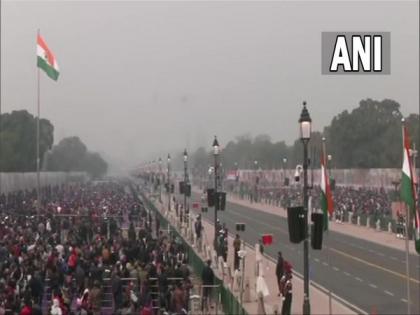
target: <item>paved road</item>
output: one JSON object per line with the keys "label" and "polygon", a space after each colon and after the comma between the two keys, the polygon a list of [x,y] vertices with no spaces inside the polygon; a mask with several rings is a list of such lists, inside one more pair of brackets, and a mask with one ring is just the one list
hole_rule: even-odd
{"label": "paved road", "polygon": [[[326,288],[331,288],[332,292],[370,314],[376,309],[377,314],[407,314],[407,294],[405,272],[405,253],[401,251],[360,239],[334,232],[330,232],[329,236],[324,234],[330,244],[330,257],[331,267],[328,266],[328,257],[324,238],[324,249],[320,251],[310,250],[310,279]],[[285,258],[291,262],[297,272],[303,274],[303,244],[293,244],[289,242],[287,220],[281,217],[233,203],[227,203],[227,211],[219,211],[218,216],[221,222],[226,224],[231,233],[235,233],[235,223],[242,222],[246,224],[246,230],[240,237],[250,244],[255,244],[262,233],[271,233],[274,237],[274,245],[266,248],[265,252],[274,259],[278,250],[282,251]],[[420,256],[410,255],[411,269],[411,314],[420,314]],[[212,208],[203,216],[213,222],[214,216]],[[194,193],[192,200],[199,201],[199,195]]]}

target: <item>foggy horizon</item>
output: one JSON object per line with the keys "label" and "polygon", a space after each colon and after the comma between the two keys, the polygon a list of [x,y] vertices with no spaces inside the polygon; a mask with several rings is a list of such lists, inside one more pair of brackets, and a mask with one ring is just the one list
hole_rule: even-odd
{"label": "foggy horizon", "polygon": [[[273,141],[284,141],[290,145],[298,136],[298,123],[302,101],[306,100],[314,125],[313,130],[320,131],[340,112],[356,108],[362,99],[392,99],[400,103],[403,116],[419,112],[419,76],[418,1],[384,1],[377,15],[378,2],[236,2],[93,2],[7,1],[1,3],[1,113],[24,109],[34,114],[36,110],[36,32],[38,28],[54,53],[60,67],[60,79],[54,83],[41,74],[41,118],[49,119],[55,127],[54,142],[58,143],[63,137],[78,136],[91,151],[99,152],[108,160],[120,163],[119,167],[132,167],[143,161],[157,159],[159,155],[180,152],[186,147],[192,151],[200,146],[210,149],[213,136],[217,135],[222,147],[242,134],[268,134]],[[321,31],[353,31],[355,22],[361,31],[391,31],[391,74],[375,76],[326,76],[321,74]]]}

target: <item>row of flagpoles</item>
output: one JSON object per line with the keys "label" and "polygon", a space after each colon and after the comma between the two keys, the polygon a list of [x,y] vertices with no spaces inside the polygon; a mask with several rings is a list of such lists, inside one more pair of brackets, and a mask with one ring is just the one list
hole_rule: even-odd
{"label": "row of flagpoles", "polygon": [[[410,264],[409,241],[409,228],[413,223],[414,231],[413,238],[416,252],[420,255],[420,210],[418,206],[417,181],[414,150],[411,148],[411,144],[407,128],[403,119],[402,121],[403,155],[402,176],[400,189],[401,193],[401,200],[405,206],[406,213],[405,230],[406,274],[407,296],[407,314],[411,314]],[[327,168],[325,138],[323,138],[321,164],[321,192],[324,196],[321,196],[321,204],[324,216],[324,229],[327,233],[327,254],[328,266],[331,266],[330,261],[328,222],[328,217],[332,215],[334,207]],[[329,304],[329,313],[332,314],[332,294],[330,289],[328,290]]]}

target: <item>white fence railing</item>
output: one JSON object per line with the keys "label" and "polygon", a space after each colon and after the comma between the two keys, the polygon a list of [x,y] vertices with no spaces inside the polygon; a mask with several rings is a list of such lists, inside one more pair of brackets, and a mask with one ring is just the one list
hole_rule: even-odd
{"label": "white fence railing", "polygon": [[[20,190],[24,190],[26,189],[31,190],[37,187],[37,174],[34,172],[27,172],[25,173],[0,173],[0,193],[7,193]],[[41,187],[45,186],[52,185],[52,186],[70,182],[83,182],[87,180],[87,175],[83,172],[40,172],[40,183]]]}
{"label": "white fence railing", "polygon": [[[335,178],[337,185],[352,186],[379,187],[393,188],[393,181],[399,181],[401,177],[401,169],[330,169],[330,175]],[[255,183],[256,176],[258,176],[260,181],[260,185],[272,183],[282,183],[285,177],[289,177],[292,181],[296,170],[287,169],[285,170],[238,170],[239,180],[242,182]],[[320,172],[319,168],[314,170],[309,170],[309,182],[311,182],[311,178],[313,175],[313,183],[320,183]]]}

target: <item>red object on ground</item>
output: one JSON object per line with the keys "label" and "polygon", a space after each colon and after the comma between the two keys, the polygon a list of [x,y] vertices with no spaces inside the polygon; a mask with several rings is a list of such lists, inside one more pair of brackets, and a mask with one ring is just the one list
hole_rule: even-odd
{"label": "red object on ground", "polygon": [[273,242],[273,235],[271,234],[264,234],[262,237],[262,241],[264,246],[271,245]]}
{"label": "red object on ground", "polygon": [[198,202],[194,202],[192,205],[192,208],[195,209],[199,209],[200,206]]}

